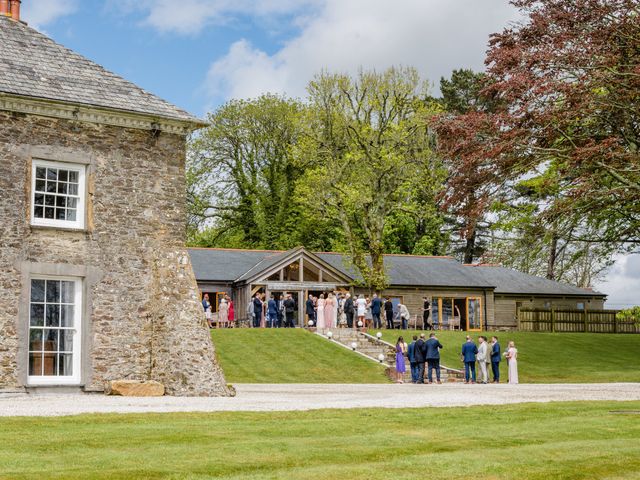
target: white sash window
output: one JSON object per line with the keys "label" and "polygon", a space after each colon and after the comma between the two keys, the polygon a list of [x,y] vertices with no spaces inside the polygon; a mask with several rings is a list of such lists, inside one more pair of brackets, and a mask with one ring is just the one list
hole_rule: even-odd
{"label": "white sash window", "polygon": [[85,224],[85,165],[39,160],[34,160],[32,166],[32,175],[31,220],[32,225],[79,229],[83,229]]}
{"label": "white sash window", "polygon": [[82,292],[82,282],[79,278],[47,277],[31,278],[30,292],[29,339],[29,369],[28,384],[33,385],[57,385],[80,384],[80,365]]}

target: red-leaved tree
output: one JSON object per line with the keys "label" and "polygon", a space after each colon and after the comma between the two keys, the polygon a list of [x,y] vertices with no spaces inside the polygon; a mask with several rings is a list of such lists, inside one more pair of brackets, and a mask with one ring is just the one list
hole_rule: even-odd
{"label": "red-leaved tree", "polygon": [[[487,82],[483,95],[500,100],[499,107],[492,112],[474,111],[459,115],[444,115],[438,125],[439,149],[452,164],[452,172],[447,194],[448,203],[467,215],[481,215],[485,210],[491,193],[504,184],[552,170],[560,189],[547,213],[551,216],[575,216],[596,225],[598,234],[583,240],[613,242],[640,245],[640,3],[636,0],[512,0],[524,15],[524,21],[491,36],[486,62]],[[473,204],[465,204],[465,199],[474,198]]]}

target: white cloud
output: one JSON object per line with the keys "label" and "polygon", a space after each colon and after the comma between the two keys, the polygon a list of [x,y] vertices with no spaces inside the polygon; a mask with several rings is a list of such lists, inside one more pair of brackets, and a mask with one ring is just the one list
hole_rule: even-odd
{"label": "white cloud", "polygon": [[21,17],[32,27],[40,30],[47,25],[52,23],[64,16],[72,14],[77,10],[78,4],[78,0],[68,0],[64,1],[58,0],[29,0],[22,3],[21,13]]}
{"label": "white cloud", "polygon": [[281,49],[269,55],[243,39],[234,43],[224,57],[214,61],[207,76],[206,88],[215,101],[252,97],[266,92],[283,93],[293,96],[303,96],[306,85],[313,75],[322,70],[355,73],[360,67],[384,69],[392,65],[414,65],[425,78],[437,83],[441,76],[448,76],[453,69],[462,67],[482,69],[489,34],[503,29],[509,22],[518,19],[518,12],[504,0],[403,0],[392,2],[385,0],[325,0],[314,16],[297,18],[300,28],[299,34],[285,43]]}
{"label": "white cloud", "polygon": [[608,294],[607,307],[614,309],[621,309],[636,305],[640,305],[640,254],[633,255],[621,255],[616,258],[616,261],[608,273],[605,279],[596,285],[596,289],[604,293]]}
{"label": "white cloud", "polygon": [[142,24],[156,29],[164,33],[197,34],[207,25],[227,23],[236,15],[242,14],[260,17],[283,15],[292,15],[319,2],[321,0],[182,0],[178,2],[174,0],[108,0],[107,8],[129,14],[134,11],[143,11],[145,16]]}

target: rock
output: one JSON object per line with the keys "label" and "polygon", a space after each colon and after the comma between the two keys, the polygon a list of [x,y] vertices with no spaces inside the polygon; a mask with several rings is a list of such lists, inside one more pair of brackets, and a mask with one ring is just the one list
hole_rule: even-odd
{"label": "rock", "polygon": [[164,385],[156,381],[117,380],[108,382],[104,392],[108,395],[132,396],[141,397],[164,396],[165,391]]}

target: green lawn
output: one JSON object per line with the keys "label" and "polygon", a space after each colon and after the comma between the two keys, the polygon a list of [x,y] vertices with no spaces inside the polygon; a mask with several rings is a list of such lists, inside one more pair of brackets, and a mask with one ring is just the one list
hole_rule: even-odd
{"label": "green lawn", "polygon": [[58,418],[0,418],[0,478],[5,479],[203,479],[216,478],[249,480],[266,479],[370,480],[435,478],[442,479],[633,479],[640,479],[640,415],[611,413],[618,410],[640,411],[640,402],[596,402],[590,403],[561,403],[462,408],[388,410],[379,409],[270,413],[162,414],[132,415],[88,415]]}
{"label": "green lawn", "polygon": [[[509,340],[514,340],[518,349],[519,378],[521,382],[542,383],[563,383],[640,382],[640,335],[546,333],[524,332],[499,332],[497,335],[504,352]],[[444,331],[436,332],[440,341],[444,347],[441,353],[443,364],[453,368],[462,368],[459,354],[467,332],[457,332]],[[403,335],[408,344],[416,331],[390,331],[382,330],[384,340],[395,343],[399,335]],[[507,372],[506,361],[501,362],[501,373],[506,382]],[[473,338],[477,341],[478,332],[472,332]],[[490,338],[491,331],[484,334]]]}
{"label": "green lawn", "polygon": [[390,381],[385,375],[383,367],[354,354],[302,329],[222,329],[211,331],[219,360],[229,383],[385,383]]}

